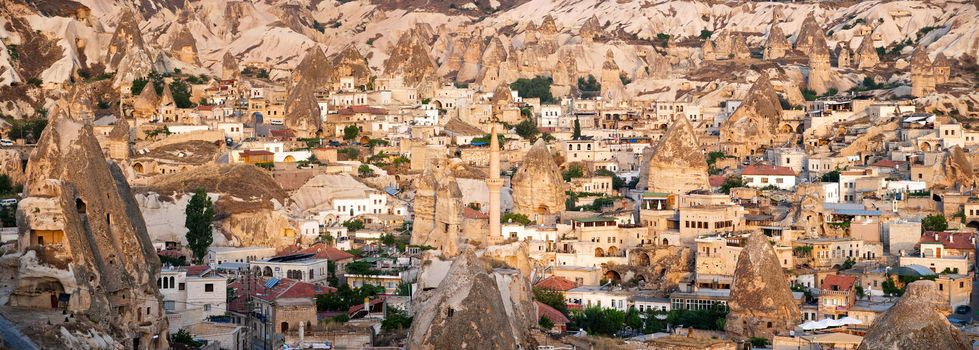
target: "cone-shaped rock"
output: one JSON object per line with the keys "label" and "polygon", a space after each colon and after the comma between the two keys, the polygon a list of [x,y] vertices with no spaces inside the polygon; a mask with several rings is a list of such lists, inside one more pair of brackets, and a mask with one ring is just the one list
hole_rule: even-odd
{"label": "cone-shaped rock", "polygon": [[529,150],[519,168],[512,179],[514,210],[529,217],[533,215],[549,215],[559,213],[565,208],[565,200],[564,183],[559,167],[555,163],[547,146],[542,140],[538,139],[534,146]]}
{"label": "cone-shaped rock", "polygon": [[709,188],[708,177],[708,166],[695,132],[689,121],[684,117],[679,117],[659,142],[648,164],[648,191],[682,194],[695,190]]}
{"label": "cone-shaped rock", "polygon": [[961,350],[972,349],[971,341],[957,328],[951,325],[947,318],[950,307],[934,281],[920,280],[908,284],[905,293],[898,302],[875,321],[858,348],[860,350],[924,349],[936,349]]}
{"label": "cone-shaped rock", "polygon": [[768,241],[768,237],[760,233],[754,233],[748,239],[738,258],[728,306],[729,310],[725,324],[725,331],[731,336],[741,339],[756,337],[772,338],[775,334],[786,334],[797,326],[801,320],[801,314],[782,269],[774,249]]}
{"label": "cone-shaped rock", "polygon": [[427,77],[432,76],[436,70],[436,65],[433,59],[429,54],[429,47],[415,31],[410,31],[403,34],[399,39],[397,44],[393,47],[389,57],[384,63],[384,73],[391,76],[402,76],[406,86],[415,86],[421,82]]}

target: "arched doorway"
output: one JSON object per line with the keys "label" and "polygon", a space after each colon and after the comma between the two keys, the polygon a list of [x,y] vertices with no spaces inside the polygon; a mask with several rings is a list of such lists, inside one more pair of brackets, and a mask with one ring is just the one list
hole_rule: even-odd
{"label": "arched doorway", "polygon": [[595,257],[604,257],[605,255],[605,253],[603,249],[599,247],[596,247],[595,250]]}
{"label": "arched doorway", "polygon": [[619,249],[615,246],[610,246],[607,250],[607,255],[610,256],[617,256],[619,251]]}
{"label": "arched doorway", "polygon": [[635,263],[638,266],[647,266],[650,264],[650,260],[647,254],[643,252],[636,252],[636,256]]}
{"label": "arched doorway", "polygon": [[605,273],[605,278],[603,278],[609,282],[620,283],[621,283],[621,277],[619,273],[613,270],[610,270]]}
{"label": "arched doorway", "polygon": [[135,172],[141,174],[144,172],[144,168],[142,164],[140,163],[134,163],[133,168]]}
{"label": "arched doorway", "polygon": [[290,163],[295,162],[295,158],[291,155],[289,155],[285,157],[283,161],[287,163]]}
{"label": "arched doorway", "polygon": [[924,142],[920,145],[920,149],[925,152],[929,152],[932,150],[932,146],[928,142]]}
{"label": "arched doorway", "polygon": [[669,243],[668,239],[664,238],[662,240],[662,245],[669,245]]}
{"label": "arched doorway", "polygon": [[272,270],[270,267],[266,266],[267,267],[264,267],[262,275],[265,277],[271,277],[272,275]]}

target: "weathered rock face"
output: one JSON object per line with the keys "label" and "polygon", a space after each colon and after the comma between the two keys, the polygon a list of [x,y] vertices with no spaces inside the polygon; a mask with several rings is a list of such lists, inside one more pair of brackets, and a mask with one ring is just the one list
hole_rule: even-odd
{"label": "weathered rock face", "polygon": [[759,152],[762,147],[775,143],[777,126],[781,118],[782,111],[781,104],[767,75],[763,72],[751,88],[743,103],[720,127],[721,140],[724,144],[725,153],[740,157]]}
{"label": "weathered rock face", "polygon": [[483,51],[483,38],[477,35],[473,35],[469,39],[462,57],[462,62],[456,77],[456,80],[460,82],[470,82],[475,80],[480,71],[480,62]]}
{"label": "weathered rock face", "polygon": [[332,57],[331,61],[332,69],[331,84],[335,85],[339,83],[340,78],[346,77],[350,77],[354,78],[354,86],[365,86],[369,84],[372,77],[372,73],[367,60],[355,46],[349,46],[338,54]]}
{"label": "weathered rock face", "polygon": [[812,12],[806,18],[801,26],[799,34],[794,45],[795,49],[805,54],[809,54],[818,46],[824,46],[827,41],[824,31],[817,22]]}
{"label": "weathered rock face", "polygon": [[951,64],[947,57],[942,53],[940,51],[933,62],[935,79],[936,84],[943,84],[947,82],[950,76],[951,70]]}
{"label": "weathered rock face", "polygon": [[934,281],[920,280],[909,284],[900,300],[883,315],[875,321],[859,346],[858,350],[924,349],[940,349],[963,350],[972,348],[971,341],[957,328],[950,324],[946,317],[951,311],[949,305],[942,295]]}
{"label": "weathered rock face", "polygon": [[713,40],[710,45],[706,43],[703,49],[704,55],[704,59],[709,60],[739,59],[746,59],[750,58],[750,52],[745,38],[742,34],[729,32]]}
{"label": "weathered rock face", "polygon": [[393,47],[389,57],[384,63],[384,71],[386,75],[393,76],[402,76],[406,86],[415,86],[422,82],[425,78],[433,75],[436,70],[436,65],[433,59],[429,54],[427,42],[422,39],[414,30],[403,33],[397,44]]}
{"label": "weathered rock face", "polygon": [[193,65],[200,65],[196,40],[190,30],[186,25],[181,30],[177,32],[171,44],[170,51],[179,61]]}
{"label": "weathered rock face", "polygon": [[791,45],[787,40],[784,33],[777,24],[773,24],[770,30],[764,53],[764,59],[769,60],[773,60],[781,58],[785,56],[787,52],[791,50]]}
{"label": "weathered rock face", "polygon": [[872,36],[868,34],[862,40],[855,54],[854,59],[855,66],[860,69],[874,68],[879,64],[880,60],[874,45]]}
{"label": "weathered rock face", "polygon": [[237,79],[240,74],[238,63],[233,54],[229,50],[224,53],[222,60],[221,74],[222,79],[226,80],[230,80]]}
{"label": "weathered rock face", "polygon": [[797,197],[796,202],[799,204],[793,209],[792,222],[787,223],[805,232],[808,237],[819,237],[825,232],[824,225],[826,221],[824,218],[824,194],[825,192],[821,184],[800,184],[796,189],[796,193]]}
{"label": "weathered rock face", "polygon": [[329,61],[321,49],[317,46],[310,47],[303,58],[293,71],[291,81],[296,86],[305,85],[314,92],[320,89],[329,89],[331,86],[331,77],[333,69]]}
{"label": "weathered rock face", "polygon": [[565,204],[564,182],[560,170],[553,160],[546,144],[540,138],[529,151],[511,181],[514,201],[514,211],[532,217],[557,214],[564,210]]}
{"label": "weathered rock face", "polygon": [[694,190],[709,188],[708,177],[708,165],[693,128],[685,117],[679,117],[673,124],[657,145],[648,164],[648,191],[677,194],[684,194]]}
{"label": "weathered rock face", "polygon": [[140,212],[124,176],[115,163],[107,163],[90,125],[69,115],[69,110],[59,110],[46,128],[30,161],[24,198],[18,206],[17,217],[19,230],[18,251],[22,254],[14,291],[10,294],[9,305],[46,309],[54,307],[51,302],[66,294],[70,296],[65,303],[68,311],[75,313],[76,326],[109,335],[122,344],[143,344],[151,348],[166,348],[167,321],[156,283],[160,262],[150,241]]}
{"label": "weathered rock face", "polygon": [[694,254],[690,247],[669,245],[647,245],[631,249],[628,254],[630,264],[610,266],[609,269],[618,273],[623,280],[639,279],[643,281],[643,289],[655,291],[665,296],[670,292],[675,290],[690,274],[694,269]]}
{"label": "weathered rock face", "polygon": [[[413,349],[515,349],[528,347],[529,329],[536,324],[537,316],[529,280],[518,271],[505,269],[494,270],[485,262],[476,257],[473,251],[467,250],[452,262],[447,274],[435,289],[420,291],[416,297],[417,309],[409,333],[408,346]],[[428,264],[435,267],[440,264]]]}
{"label": "weathered rock face", "polygon": [[23,156],[21,151],[13,149],[2,149],[0,152],[0,174],[5,174],[9,176],[12,183],[23,183],[26,179],[26,175],[24,171],[24,165],[22,160]]}
{"label": "weathered rock face", "polygon": [[920,45],[915,50],[911,58],[910,64],[912,88],[912,96],[917,97],[922,97],[934,92],[936,89],[937,81],[933,65],[924,46]]}
{"label": "weathered rock face", "polygon": [[315,97],[315,90],[313,89],[312,82],[301,82],[290,90],[285,106],[285,112],[284,125],[289,128],[295,131],[298,137],[312,137],[321,132],[321,119],[319,106]]}
{"label": "weathered rock face", "polygon": [[846,68],[851,67],[853,60],[852,56],[852,52],[849,47],[846,43],[841,41],[837,46],[836,50],[837,62],[837,67],[842,68]]}
{"label": "weathered rock face", "polygon": [[749,237],[745,246],[739,256],[728,306],[730,310],[726,319],[725,330],[731,336],[741,339],[756,337],[771,338],[775,335],[785,333],[795,328],[802,319],[798,306],[793,297],[786,277],[783,272],[774,249],[770,244],[767,237],[760,233],[754,233]]}
{"label": "weathered rock face", "polygon": [[582,26],[579,30],[579,34],[581,37],[583,42],[589,43],[593,41],[595,37],[602,35],[602,28],[597,16],[594,15],[584,22]]}
{"label": "weathered rock face", "polygon": [[414,202],[414,218],[411,243],[419,245],[427,245],[440,249],[445,256],[456,256],[459,252],[464,206],[462,202],[462,195],[455,177],[452,173],[445,159],[436,159],[425,170],[422,176],[416,179],[416,192]]}
{"label": "weathered rock face", "polygon": [[817,36],[813,42],[809,51],[805,51],[809,54],[809,66],[810,70],[807,79],[807,85],[809,89],[814,91],[819,94],[825,93],[831,86],[834,82],[833,74],[830,63],[830,51],[824,37]]}
{"label": "weathered rock face", "polygon": [[108,59],[107,70],[116,72],[113,87],[127,86],[135,79],[148,75],[152,67],[152,62],[138,26],[138,20],[137,15],[126,9],[121,15],[115,31],[110,41],[106,55]]}
{"label": "weathered rock face", "polygon": [[946,150],[943,160],[935,164],[936,169],[933,173],[934,177],[930,182],[933,187],[962,190],[968,190],[974,188],[976,184],[976,177],[973,166],[967,154],[959,146],[955,146]]}

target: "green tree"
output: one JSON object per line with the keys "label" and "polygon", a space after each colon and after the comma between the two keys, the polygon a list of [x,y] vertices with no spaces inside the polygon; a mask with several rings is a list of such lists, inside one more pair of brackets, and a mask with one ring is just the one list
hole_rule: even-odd
{"label": "green tree", "polygon": [[568,315],[567,303],[563,292],[546,288],[534,287],[532,290],[534,295],[534,299],[559,311],[564,315]]}
{"label": "green tree", "polygon": [[705,40],[709,39],[712,35],[713,33],[714,32],[706,29],[702,29],[699,36],[700,39]]}
{"label": "green tree", "polygon": [[185,226],[188,230],[186,237],[189,247],[193,254],[193,261],[196,266],[202,264],[207,251],[213,240],[212,224],[214,216],[214,211],[213,204],[203,188],[198,188],[193,195],[185,210],[186,217]]}
{"label": "green tree", "polygon": [[0,221],[3,227],[16,227],[16,215],[15,206],[2,206],[0,209]]}
{"label": "green tree", "polygon": [[526,98],[539,98],[542,103],[546,103],[548,104],[556,102],[550,91],[550,87],[553,81],[552,78],[543,76],[538,76],[532,79],[521,78],[510,84],[511,89],[518,91],[519,96]]}
{"label": "green tree", "polygon": [[731,175],[725,179],[721,186],[720,191],[722,193],[729,194],[732,188],[744,187],[746,184],[740,176],[735,175]]}
{"label": "green tree", "polygon": [[572,139],[577,140],[581,138],[581,127],[579,119],[576,117],[573,124],[573,132]]}
{"label": "green tree", "polygon": [[579,95],[583,98],[592,98],[600,95],[601,91],[601,85],[593,75],[589,74],[587,78],[579,77],[577,81],[577,88]]}
{"label": "green tree", "polygon": [[939,231],[939,232],[947,230],[948,224],[946,219],[944,215],[938,214],[927,215],[921,222],[923,232],[932,231]]}
{"label": "green tree", "polygon": [[526,118],[515,126],[515,130],[518,135],[523,138],[531,141],[531,142],[535,141],[537,136],[540,132],[534,122],[531,118]]}
{"label": "green tree", "polygon": [[345,127],[344,126],[343,133],[343,138],[344,140],[349,141],[356,139],[360,131],[359,127],[355,125],[352,124]]}
{"label": "green tree", "polygon": [[385,318],[381,323],[382,330],[390,331],[409,328],[413,320],[413,317],[409,317],[405,311],[398,307],[387,307]]}
{"label": "green tree", "polygon": [[0,174],[0,195],[14,194],[14,187],[10,177],[6,174]]}
{"label": "green tree", "polygon": [[540,316],[538,324],[542,330],[546,330],[545,331],[553,329],[554,325],[552,321],[544,316]]}
{"label": "green tree", "polygon": [[826,173],[822,175],[820,180],[823,182],[839,182],[840,172],[838,168],[834,170]]}
{"label": "green tree", "polygon": [[500,219],[501,223],[507,223],[511,221],[517,223],[524,225],[528,225],[533,222],[524,214],[508,212],[503,214]]}
{"label": "green tree", "polygon": [[584,176],[584,172],[581,166],[576,163],[572,163],[568,168],[562,175],[565,181],[570,181],[574,178],[579,178]]}
{"label": "green tree", "polygon": [[342,225],[347,228],[349,232],[354,232],[358,230],[364,229],[365,226],[363,221],[358,219],[354,219],[356,220],[349,220],[343,223]]}
{"label": "green tree", "polygon": [[643,331],[643,322],[638,311],[635,307],[630,307],[628,311],[626,312],[625,317],[625,325],[631,329],[635,331]]}
{"label": "green tree", "polygon": [[388,247],[395,246],[397,243],[397,236],[396,238],[393,234],[387,233],[389,234],[382,235],[380,240],[383,245]]}
{"label": "green tree", "polygon": [[818,96],[818,94],[814,91],[810,89],[802,89],[801,92],[803,96],[806,101],[814,101]]}
{"label": "green tree", "polygon": [[170,344],[180,344],[186,347],[194,349],[200,348],[204,344],[195,340],[192,335],[185,329],[180,329],[178,332],[170,334],[168,336]]}
{"label": "green tree", "polygon": [[374,172],[370,167],[369,165],[365,164],[361,164],[358,168],[358,173],[360,177],[368,177],[373,176]]}

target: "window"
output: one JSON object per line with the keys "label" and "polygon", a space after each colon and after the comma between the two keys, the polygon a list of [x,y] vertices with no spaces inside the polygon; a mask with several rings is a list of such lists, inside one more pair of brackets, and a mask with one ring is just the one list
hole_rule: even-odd
{"label": "window", "polygon": [[171,301],[164,301],[164,308],[168,311],[173,311],[175,308],[175,301]]}
{"label": "window", "polygon": [[203,310],[205,311],[209,311],[211,310],[211,306],[210,304],[206,304],[203,306]]}
{"label": "window", "polygon": [[177,289],[181,290],[185,290],[185,283],[181,282],[180,284],[179,282],[179,288]]}
{"label": "window", "polygon": [[205,292],[213,292],[214,290],[214,286],[212,283],[208,283],[204,285],[204,288]]}

